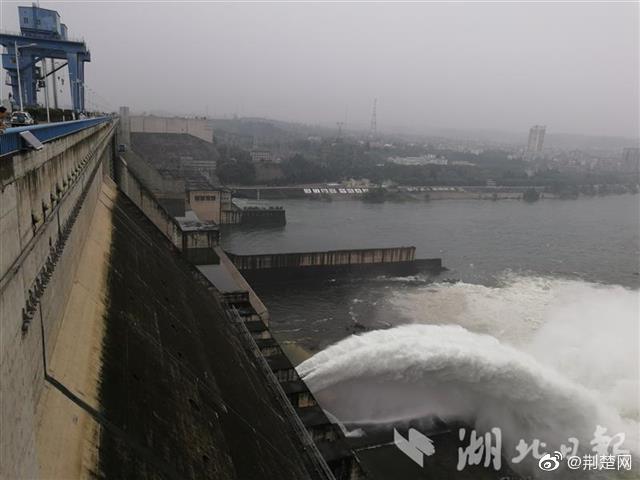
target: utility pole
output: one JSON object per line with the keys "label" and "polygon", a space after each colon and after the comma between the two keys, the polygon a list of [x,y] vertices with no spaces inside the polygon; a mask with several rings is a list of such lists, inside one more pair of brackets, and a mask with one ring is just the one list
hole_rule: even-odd
{"label": "utility pole", "polygon": [[[4,106],[4,96],[3,98],[4,89],[3,84],[5,83],[3,78],[0,78],[0,106]],[[2,75],[2,77],[4,77],[2,70],[0,68],[0,75]],[[4,50],[4,46],[1,50],[0,48],[0,52],[1,54]]]}
{"label": "utility pole", "polygon": [[[51,122],[49,103],[49,90],[48,86],[47,63],[47,59],[43,57],[42,61],[44,80],[45,98],[45,102],[47,117],[47,123]],[[55,72],[53,75],[55,76]]]}
{"label": "utility pole", "polygon": [[56,75],[55,64],[55,60],[51,58],[52,72],[52,76],[53,76],[52,80],[53,92],[54,107],[57,111],[58,107],[57,86]]}
{"label": "utility pole", "polygon": [[17,41],[14,42],[15,55],[17,75],[19,95],[19,99],[20,111],[23,111],[23,100],[21,80],[20,70],[19,55],[19,51]]}
{"label": "utility pole", "polygon": [[16,64],[16,68],[18,80],[18,86],[20,99],[19,100],[20,107],[20,111],[23,111],[23,100],[20,69],[19,54],[19,48],[23,48],[35,46],[35,43],[31,43],[18,46],[17,41],[14,41],[15,56]]}

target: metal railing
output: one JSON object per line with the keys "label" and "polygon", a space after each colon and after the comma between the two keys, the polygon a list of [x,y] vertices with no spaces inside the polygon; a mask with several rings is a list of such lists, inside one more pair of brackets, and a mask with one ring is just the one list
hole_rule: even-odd
{"label": "metal railing", "polygon": [[113,120],[109,115],[100,117],[71,121],[50,123],[30,126],[9,128],[5,130],[4,134],[0,134],[0,156],[14,153],[29,149],[28,145],[24,142],[20,135],[22,131],[30,131],[40,142],[45,143],[83,130]]}
{"label": "metal railing", "polygon": [[35,36],[28,34],[22,33],[21,31],[17,31],[5,29],[0,29],[0,34],[4,35],[8,35],[12,36],[21,37],[27,40],[31,39],[49,41],[49,40],[56,41],[67,41],[75,43],[81,43],[86,44],[84,37],[68,37],[63,39],[61,38],[50,37],[52,38]]}

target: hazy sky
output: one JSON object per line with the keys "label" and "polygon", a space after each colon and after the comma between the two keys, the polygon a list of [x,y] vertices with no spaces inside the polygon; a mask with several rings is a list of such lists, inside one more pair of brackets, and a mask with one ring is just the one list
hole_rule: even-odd
{"label": "hazy sky", "polygon": [[[346,119],[350,126],[368,126],[374,96],[378,98],[378,129],[406,126],[427,133],[430,127],[473,128],[526,131],[531,124],[547,124],[549,132],[560,132],[636,136],[639,126],[639,3],[343,3],[249,3],[55,2],[42,0],[41,7],[58,9],[72,36],[85,38],[93,56],[86,70],[88,86],[115,107],[127,103],[134,111],[163,110],[189,114],[264,116],[286,120],[331,124]],[[31,3],[1,0],[1,27],[17,31],[17,7]]]}

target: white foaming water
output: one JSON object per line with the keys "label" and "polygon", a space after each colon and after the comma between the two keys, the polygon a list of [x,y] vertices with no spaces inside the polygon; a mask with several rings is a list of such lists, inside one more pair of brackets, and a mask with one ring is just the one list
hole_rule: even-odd
{"label": "white foaming water", "polygon": [[597,425],[606,426],[610,435],[624,431],[627,436],[626,447],[638,452],[638,388],[639,366],[638,292],[615,286],[605,286],[577,281],[510,276],[497,288],[462,283],[430,285],[407,293],[395,293],[391,301],[404,319],[414,323],[349,337],[317,354],[300,365],[298,370],[322,404],[344,422],[388,422],[428,415],[465,421],[482,431],[501,426],[505,453],[509,456],[520,439],[541,439],[552,450],[575,436],[586,449]]}
{"label": "white foaming water", "polygon": [[[486,333],[502,340],[515,344],[528,340],[533,332],[546,321],[549,311],[555,309],[554,305],[568,302],[575,303],[575,290],[596,288],[593,284],[564,280],[555,280],[538,277],[524,277],[507,274],[503,277],[501,286],[495,287],[460,282],[454,284],[438,283],[408,292],[398,292],[391,298],[391,302],[406,322],[437,324],[455,324],[480,333]],[[586,292],[581,292],[577,295],[582,298],[587,297]]]}

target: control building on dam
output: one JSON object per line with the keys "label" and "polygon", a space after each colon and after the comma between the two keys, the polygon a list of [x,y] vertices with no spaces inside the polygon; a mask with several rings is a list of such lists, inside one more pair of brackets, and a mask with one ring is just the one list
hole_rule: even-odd
{"label": "control building on dam", "polygon": [[0,478],[275,479],[357,479],[366,477],[355,455],[349,450],[339,427],[329,422],[269,331],[269,313],[219,245],[218,228],[214,223],[180,220],[170,214],[119,153],[128,135],[119,117],[103,117],[10,129],[0,136],[0,306],[1,310],[0,363]]}

